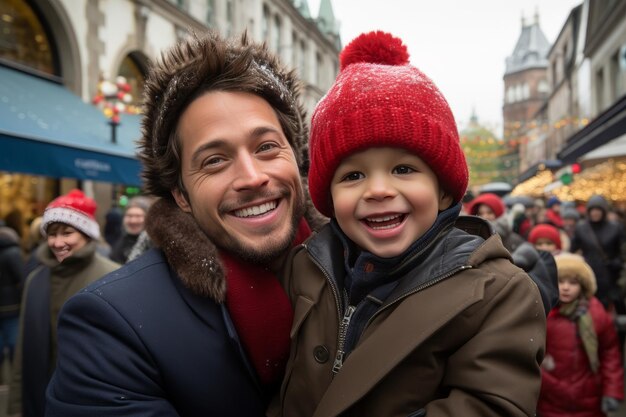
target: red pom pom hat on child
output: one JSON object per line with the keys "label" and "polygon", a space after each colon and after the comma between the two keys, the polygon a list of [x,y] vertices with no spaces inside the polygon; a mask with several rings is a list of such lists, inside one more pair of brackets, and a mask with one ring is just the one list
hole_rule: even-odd
{"label": "red pom pom hat on child", "polygon": [[320,212],[329,217],[333,216],[330,185],[334,172],[342,160],[352,154],[374,147],[399,147],[414,153],[427,163],[437,176],[440,187],[453,196],[455,203],[462,199],[468,184],[468,167],[460,145],[456,123],[446,100],[432,81],[418,69],[409,64],[409,55],[406,47],[401,40],[385,32],[376,31],[360,35],[344,48],[340,55],[340,72],[335,82],[315,108],[311,121],[309,187],[313,203]]}

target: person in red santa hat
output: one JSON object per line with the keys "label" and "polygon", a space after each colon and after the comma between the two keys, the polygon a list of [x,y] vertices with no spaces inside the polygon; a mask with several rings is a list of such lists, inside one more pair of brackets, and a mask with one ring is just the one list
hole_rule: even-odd
{"label": "person in red santa hat", "polygon": [[341,52],[341,71],[325,97],[318,104],[311,119],[309,189],[314,206],[332,221],[293,252],[285,286],[294,305],[291,352],[279,400],[268,414],[288,416],[461,416],[533,416],[540,388],[546,314],[538,287],[526,273],[513,265],[506,249],[488,221],[474,216],[458,217],[468,182],[468,170],[452,112],[440,91],[428,77],[410,63],[407,49],[400,39],[380,31],[360,35]]}
{"label": "person in red santa hat", "polygon": [[58,314],[62,306],[68,298],[90,283],[110,272],[118,269],[120,265],[104,257],[97,252],[100,229],[95,217],[97,206],[94,200],[84,195],[82,191],[75,189],[51,201],[44,212],[40,228],[47,241],[47,245],[39,245],[35,255],[39,264],[27,277],[24,289],[18,340],[12,374],[9,397],[9,414],[21,414],[25,416],[44,416],[45,390],[56,363],[56,331]]}

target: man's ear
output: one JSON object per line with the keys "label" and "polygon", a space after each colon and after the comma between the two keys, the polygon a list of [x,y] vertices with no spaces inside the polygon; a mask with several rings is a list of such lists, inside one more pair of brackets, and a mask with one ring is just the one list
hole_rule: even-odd
{"label": "man's ear", "polygon": [[176,203],[182,211],[189,213],[191,213],[192,210],[187,198],[186,193],[181,192],[180,188],[176,188],[171,191],[172,196],[173,196]]}
{"label": "man's ear", "polygon": [[439,190],[439,211],[442,211],[448,208],[452,205],[453,201],[453,197],[449,194],[443,190]]}

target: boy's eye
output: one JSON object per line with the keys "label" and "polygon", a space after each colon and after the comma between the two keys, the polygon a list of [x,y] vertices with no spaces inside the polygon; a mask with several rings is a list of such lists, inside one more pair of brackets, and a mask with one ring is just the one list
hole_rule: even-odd
{"label": "boy's eye", "polygon": [[343,176],[342,181],[355,181],[364,178],[364,176],[362,173],[358,172],[351,172]]}
{"label": "boy's eye", "polygon": [[400,165],[400,166],[395,167],[393,171],[394,174],[406,174],[410,173],[415,172],[415,170],[409,167],[404,165]]}

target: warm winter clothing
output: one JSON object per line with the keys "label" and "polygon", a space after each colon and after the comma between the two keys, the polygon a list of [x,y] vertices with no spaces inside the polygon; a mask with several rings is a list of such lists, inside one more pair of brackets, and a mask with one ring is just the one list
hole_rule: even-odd
{"label": "warm winter clothing", "polygon": [[[160,200],[153,205],[148,218],[147,229],[158,249],[153,249],[83,291],[68,301],[60,317],[59,336],[65,342],[59,346],[59,366],[48,390],[48,416],[68,417],[89,415],[108,416],[130,415],[137,416],[263,416],[270,398],[277,387],[263,384],[242,340],[242,329],[238,328],[229,309],[226,289],[230,273],[251,273],[255,276],[268,272],[263,268],[229,262],[226,267],[218,250],[201,230],[193,218],[182,211],[171,200]],[[271,320],[262,324],[267,333],[274,331]]]}
{"label": "warm winter clothing", "polygon": [[336,169],[342,160],[351,154],[370,148],[391,146],[405,149],[419,156],[437,175],[440,186],[448,192],[456,202],[461,200],[467,188],[469,175],[463,151],[460,146],[456,123],[447,102],[434,83],[416,67],[409,65],[409,55],[401,40],[383,32],[370,32],[356,38],[344,48],[340,56],[341,70],[334,84],[316,106],[311,121],[309,186],[312,201],[322,214],[332,218],[333,212],[330,196],[330,183]]}
{"label": "warm winter clothing", "polygon": [[604,215],[599,222],[593,222],[588,218],[580,221],[576,226],[570,247],[571,252],[581,251],[583,256],[594,272],[596,277],[598,290],[596,296],[604,305],[617,304],[618,309],[623,307],[623,301],[620,297],[620,291],[617,284],[623,267],[624,258],[622,252],[626,238],[623,227],[619,224],[607,219],[606,214],[609,208],[607,200],[599,195],[591,197],[587,204],[587,213],[594,207],[601,209]]}
{"label": "warm winter clothing", "polygon": [[48,205],[43,215],[43,220],[40,227],[42,234],[46,235],[48,227],[51,223],[57,222],[66,224],[75,228],[94,240],[98,240],[100,236],[100,228],[95,218],[95,214],[97,207],[95,200],[84,195],[82,191],[77,189],[73,189],[65,195],[59,196]]}
{"label": "warm winter clothing", "polygon": [[134,246],[137,242],[140,234],[130,234],[124,231],[118,240],[111,248],[110,259],[120,264],[125,264]]}
{"label": "warm winter clothing", "polygon": [[45,389],[56,364],[57,352],[57,319],[62,306],[68,298],[90,283],[120,266],[96,253],[97,242],[91,241],[70,257],[59,263],[46,244],[39,246],[36,255],[40,265],[28,276],[25,284],[20,319],[20,330],[14,363],[9,402],[9,413],[17,413],[21,409],[23,417],[40,417],[44,415]]}
{"label": "warm winter clothing", "polygon": [[557,249],[560,250],[562,249],[562,244],[559,230],[554,226],[550,224],[538,224],[532,228],[528,236],[528,240],[532,245],[536,244],[539,239],[546,239],[554,243]]}
{"label": "warm winter clothing", "polygon": [[589,359],[579,335],[577,321],[562,315],[557,306],[548,315],[546,355],[547,360],[553,361],[553,365],[542,371],[542,384],[540,400],[538,406],[538,414],[542,417],[605,417],[601,410],[601,403],[603,396],[622,400],[624,396],[623,377],[623,370],[618,340],[612,318],[596,298],[592,297],[588,303],[588,312],[591,316],[598,344],[597,351],[599,366],[598,372],[594,373],[591,368]]}
{"label": "warm winter clothing", "polygon": [[439,236],[383,274],[393,278],[392,283],[374,288],[363,304],[376,311],[366,324],[358,319],[358,309],[351,318],[363,328],[337,374],[333,374],[333,367],[342,341],[338,340],[339,331],[346,305],[342,290],[345,273],[343,244],[330,226],[325,227],[294,253],[292,267],[285,272],[288,280],[286,284],[295,312],[290,360],[281,393],[281,410],[284,416],[408,416],[425,408],[426,416],[454,415],[473,416],[533,416],[539,391],[539,364],[544,354],[545,314],[538,289],[526,273],[514,266],[500,239],[486,221],[473,217],[459,217],[455,228],[445,227]]}
{"label": "warm winter clothing", "polygon": [[0,226],[0,363],[4,362],[5,354],[5,349],[8,354],[9,359],[12,363],[18,332],[18,320],[20,308],[20,303],[25,273],[25,267],[18,234],[11,228],[4,226]]}
{"label": "warm winter clothing", "polygon": [[477,215],[478,211],[480,205],[485,205],[489,207],[494,213],[496,218],[500,217],[505,213],[506,207],[502,199],[498,195],[490,193],[485,193],[480,195],[470,202],[468,209],[468,213],[472,215]]}
{"label": "warm winter clothing", "polygon": [[16,317],[19,315],[21,295],[24,279],[24,274],[25,268],[18,234],[11,228],[4,226],[0,226],[0,319],[11,317]]}

